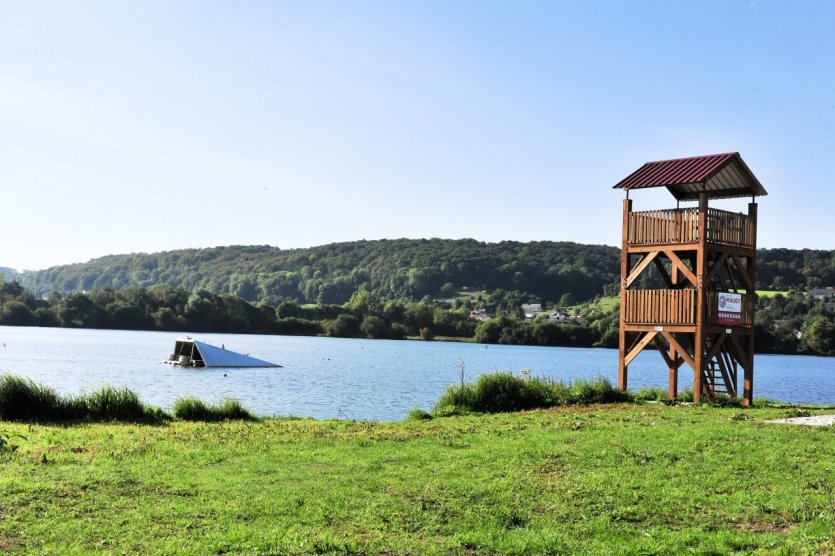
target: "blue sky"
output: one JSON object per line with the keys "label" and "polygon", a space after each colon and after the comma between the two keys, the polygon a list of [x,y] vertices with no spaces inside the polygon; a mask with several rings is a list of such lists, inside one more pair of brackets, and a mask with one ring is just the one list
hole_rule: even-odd
{"label": "blue sky", "polygon": [[[738,150],[770,194],[760,200],[759,242],[762,247],[835,248],[835,171],[835,3],[823,1],[726,0],[722,1],[432,2],[177,2],[173,1],[27,2],[0,0],[0,213],[4,238],[0,244],[0,265],[32,270],[111,254],[236,244],[267,244],[290,248],[361,239],[439,237],[484,240],[562,240],[619,245],[622,194],[610,187],[646,161]],[[636,209],[674,207],[670,197],[649,192],[634,195]],[[725,202],[717,206],[736,210],[745,203]]]}

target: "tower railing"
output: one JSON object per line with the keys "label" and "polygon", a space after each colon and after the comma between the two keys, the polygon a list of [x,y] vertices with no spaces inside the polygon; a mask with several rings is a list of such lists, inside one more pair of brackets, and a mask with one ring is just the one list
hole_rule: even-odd
{"label": "tower railing", "polygon": [[[627,240],[630,246],[699,243],[699,208],[684,208],[633,212],[629,212],[628,222]],[[711,243],[752,248],[754,247],[754,235],[751,219],[744,214],[708,208],[706,216],[706,242]]]}
{"label": "tower railing", "polygon": [[[677,290],[627,290],[624,311],[624,319],[627,324],[665,325],[695,325],[697,320],[697,290],[690,288]],[[755,296],[751,294],[742,294],[742,302],[740,318],[739,322],[728,324],[735,327],[752,327],[754,320]],[[718,292],[706,292],[705,307],[705,324],[712,325],[725,325],[720,322],[718,307]]]}

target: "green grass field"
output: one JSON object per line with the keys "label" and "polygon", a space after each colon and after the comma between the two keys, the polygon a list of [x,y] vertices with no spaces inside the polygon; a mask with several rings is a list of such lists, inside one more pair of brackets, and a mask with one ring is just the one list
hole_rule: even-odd
{"label": "green grass field", "polygon": [[653,404],[578,407],[510,414],[480,415],[387,423],[269,419],[258,422],[201,423],[174,421],[164,425],[105,425],[46,426],[0,422],[0,552],[62,554],[98,553],[133,554],[829,554],[835,551],[835,429],[768,424],[765,420],[786,415],[787,409],[747,410]]}
{"label": "green grass field", "polygon": [[778,295],[781,295],[785,297],[788,295],[788,291],[784,291],[762,290],[757,290],[756,293],[759,297],[770,298],[774,297]]}

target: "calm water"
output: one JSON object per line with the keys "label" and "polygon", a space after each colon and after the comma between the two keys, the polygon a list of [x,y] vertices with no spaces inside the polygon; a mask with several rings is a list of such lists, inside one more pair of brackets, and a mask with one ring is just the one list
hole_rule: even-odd
{"label": "calm water", "polygon": [[[480,374],[498,370],[515,372],[528,367],[532,375],[567,381],[605,377],[617,383],[617,351],[605,349],[553,348],[411,341],[399,341],[222,334],[192,334],[195,338],[283,365],[283,368],[186,370],[161,364],[173,348],[174,341],[186,334],[174,333],[0,327],[0,373],[12,373],[31,378],[64,393],[79,393],[105,385],[126,386],[136,391],[145,402],[169,409],[177,398],[190,393],[210,402],[233,396],[253,411],[263,415],[289,415],[366,420],[399,420],[413,407],[430,409],[447,385],[458,382],[457,359],[464,359],[467,381]],[[760,355],[756,356],[755,395],[795,403],[835,403],[835,358]],[[659,354],[646,350],[630,366],[630,389],[659,385],[666,388],[667,369]],[[691,372],[681,370],[678,384],[685,386],[692,383]]]}

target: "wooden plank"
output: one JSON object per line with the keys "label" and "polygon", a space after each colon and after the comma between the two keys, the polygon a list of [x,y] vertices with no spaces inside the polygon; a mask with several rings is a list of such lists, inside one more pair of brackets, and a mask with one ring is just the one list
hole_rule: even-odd
{"label": "wooden plank", "polygon": [[[653,245],[638,245],[630,244],[629,249],[629,253],[636,254],[657,251],[659,250],[659,246]],[[675,247],[675,251],[684,251],[691,250],[695,251],[698,247],[698,243],[688,242],[690,243],[676,244]]]}
{"label": "wooden plank", "polygon": [[[642,323],[626,323],[625,326],[627,331],[632,332],[642,332],[653,331],[659,326],[657,325]],[[663,330],[673,333],[693,333],[695,330],[695,325],[691,324],[687,325],[662,325]]]}

